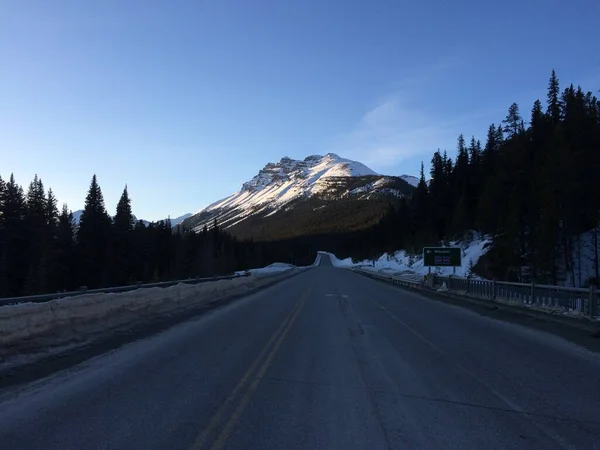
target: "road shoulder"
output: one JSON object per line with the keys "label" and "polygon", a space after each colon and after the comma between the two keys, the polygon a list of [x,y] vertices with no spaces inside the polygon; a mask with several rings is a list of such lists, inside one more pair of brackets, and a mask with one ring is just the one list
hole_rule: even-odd
{"label": "road shoulder", "polygon": [[371,280],[391,286],[399,290],[412,293],[425,298],[468,309],[485,317],[521,325],[526,327],[553,334],[584,347],[589,350],[600,353],[600,323],[597,327],[592,323],[583,323],[574,319],[565,319],[541,312],[495,302],[487,302],[482,299],[477,299],[447,292],[440,292],[424,289],[411,289],[374,277],[362,272],[352,271]]}

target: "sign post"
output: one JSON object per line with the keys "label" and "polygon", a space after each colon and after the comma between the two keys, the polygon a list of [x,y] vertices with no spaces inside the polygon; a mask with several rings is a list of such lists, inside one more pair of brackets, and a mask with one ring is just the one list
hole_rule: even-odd
{"label": "sign post", "polygon": [[462,252],[460,247],[423,247],[423,259],[425,267],[456,267],[462,265]]}

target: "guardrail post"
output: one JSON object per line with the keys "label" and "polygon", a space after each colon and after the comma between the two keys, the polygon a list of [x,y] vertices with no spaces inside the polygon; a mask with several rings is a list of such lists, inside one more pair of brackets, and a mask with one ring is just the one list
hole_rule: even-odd
{"label": "guardrail post", "polygon": [[595,291],[596,291],[594,283],[590,283],[589,290],[589,314],[591,318],[595,317],[595,306],[596,300]]}
{"label": "guardrail post", "polygon": [[532,280],[531,287],[531,303],[537,305],[538,303],[535,296],[535,284]]}
{"label": "guardrail post", "polygon": [[492,281],[492,294],[491,298],[495,300],[497,295],[496,285],[496,281],[494,278]]}

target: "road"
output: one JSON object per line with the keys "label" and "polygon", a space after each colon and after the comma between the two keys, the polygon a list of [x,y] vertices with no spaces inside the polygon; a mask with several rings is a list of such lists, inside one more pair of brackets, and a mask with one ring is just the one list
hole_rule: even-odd
{"label": "road", "polygon": [[0,393],[0,446],[3,450],[168,449],[485,449],[600,449],[600,361],[599,356],[549,334],[482,316],[468,310],[426,298],[345,270],[332,267],[328,258],[322,258],[321,266],[173,327],[154,336],[130,344],[39,381]]}

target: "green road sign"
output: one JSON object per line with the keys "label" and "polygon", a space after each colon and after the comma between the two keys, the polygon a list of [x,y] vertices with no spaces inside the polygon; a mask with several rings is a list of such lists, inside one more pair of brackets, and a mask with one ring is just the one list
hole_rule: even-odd
{"label": "green road sign", "polygon": [[425,247],[423,250],[423,254],[424,266],[429,267],[448,267],[461,266],[461,259],[462,253],[461,248],[455,247]]}

